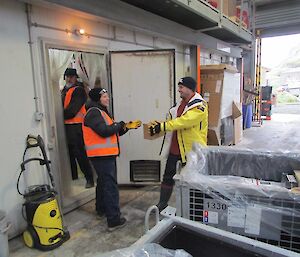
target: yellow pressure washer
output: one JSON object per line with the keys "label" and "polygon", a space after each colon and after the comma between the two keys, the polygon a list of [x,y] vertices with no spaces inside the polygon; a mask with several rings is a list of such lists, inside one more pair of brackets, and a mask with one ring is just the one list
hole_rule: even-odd
{"label": "yellow pressure washer", "polygon": [[[63,220],[62,213],[59,206],[57,198],[57,193],[55,190],[54,180],[50,168],[50,161],[46,154],[44,142],[40,134],[36,137],[32,135],[28,135],[26,141],[26,148],[23,155],[23,161],[21,164],[21,170],[17,182],[17,187],[18,193],[24,197],[25,201],[22,210],[22,214],[27,223],[27,228],[23,233],[23,238],[25,245],[31,248],[36,248],[43,251],[53,250],[69,239],[70,235],[67,229],[63,225]],[[50,180],[49,184],[27,186],[23,193],[20,191],[19,184],[21,176],[24,173],[26,164],[33,161],[38,161],[41,166],[45,165]],[[43,158],[30,158],[25,161],[25,156],[28,148],[39,147],[42,153]],[[25,208],[26,218],[24,213]]]}

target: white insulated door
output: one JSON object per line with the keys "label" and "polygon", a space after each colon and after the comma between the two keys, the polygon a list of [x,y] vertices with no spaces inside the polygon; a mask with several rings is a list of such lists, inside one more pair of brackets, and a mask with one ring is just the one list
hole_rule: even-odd
{"label": "white insulated door", "polygon": [[[152,120],[165,120],[166,115],[173,104],[174,84],[174,50],[163,50],[157,51],[155,50],[151,51],[115,52],[111,52],[111,70],[112,92],[113,112],[116,121],[127,121],[139,119],[145,124]],[[163,138],[152,140],[145,140],[143,136],[143,127],[135,130],[131,130],[126,134],[120,138],[120,143],[121,153],[119,158],[117,158],[118,180],[119,184],[130,184],[130,161],[141,160],[161,160],[159,153]],[[163,171],[165,162],[161,161],[161,174]]]}

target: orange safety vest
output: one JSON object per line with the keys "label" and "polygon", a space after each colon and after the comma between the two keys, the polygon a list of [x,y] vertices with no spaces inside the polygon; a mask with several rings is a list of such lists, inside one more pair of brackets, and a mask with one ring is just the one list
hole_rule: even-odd
{"label": "orange safety vest", "polygon": [[[79,111],[73,118],[65,120],[64,123],[67,124],[82,124],[84,116],[86,113],[85,105],[83,105]],[[64,108],[66,108],[70,103],[72,96],[72,95],[74,91],[77,87],[77,86],[69,89],[66,94],[64,102]]]}
{"label": "orange safety vest", "polygon": [[[90,128],[84,125],[84,123],[83,122],[82,127],[83,135],[86,151],[88,157],[107,156],[114,156],[119,155],[118,136],[119,135],[115,134],[109,137],[104,138],[99,135]],[[110,125],[114,122],[109,116],[106,112],[103,111],[96,107],[93,107],[89,109],[87,113],[91,110],[95,109],[99,110],[101,114],[105,121],[106,125]]]}

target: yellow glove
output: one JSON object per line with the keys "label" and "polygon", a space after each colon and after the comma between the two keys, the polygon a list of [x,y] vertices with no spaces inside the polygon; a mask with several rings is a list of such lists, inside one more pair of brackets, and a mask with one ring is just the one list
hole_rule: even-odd
{"label": "yellow glove", "polygon": [[139,120],[135,120],[133,121],[129,121],[129,122],[125,124],[125,127],[128,129],[136,129],[141,126],[142,122]]}

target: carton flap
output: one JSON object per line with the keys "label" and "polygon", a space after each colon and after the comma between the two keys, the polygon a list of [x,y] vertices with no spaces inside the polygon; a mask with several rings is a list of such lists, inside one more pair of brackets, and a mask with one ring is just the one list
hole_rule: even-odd
{"label": "carton flap", "polygon": [[217,131],[214,129],[209,129],[208,132],[208,145],[220,145],[221,141],[219,136],[218,135]]}
{"label": "carton flap", "polygon": [[232,119],[235,119],[241,116],[242,114],[242,104],[237,102],[233,102],[232,105]]}

